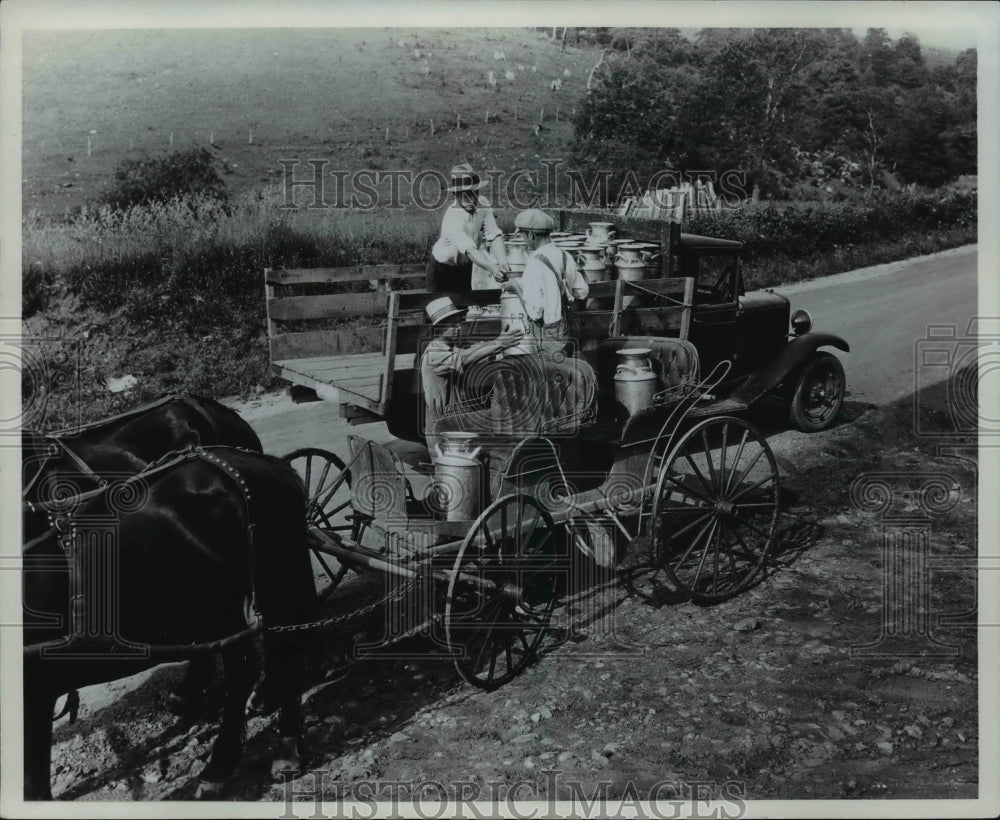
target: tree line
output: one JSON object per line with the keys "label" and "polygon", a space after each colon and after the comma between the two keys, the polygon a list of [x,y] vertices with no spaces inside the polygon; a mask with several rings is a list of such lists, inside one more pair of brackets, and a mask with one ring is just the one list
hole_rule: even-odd
{"label": "tree line", "polygon": [[691,40],[675,29],[581,29],[575,39],[603,48],[586,97],[576,111],[572,160],[580,169],[611,169],[619,196],[636,192],[620,190],[630,169],[641,180],[661,170],[739,172],[746,174],[746,193],[753,198],[814,198],[849,197],[852,192],[914,184],[936,188],[964,174],[976,174],[977,54],[971,47],[954,57],[924,53],[917,36],[908,34],[893,42],[884,29],[872,28],[860,39],[848,29],[703,29]]}

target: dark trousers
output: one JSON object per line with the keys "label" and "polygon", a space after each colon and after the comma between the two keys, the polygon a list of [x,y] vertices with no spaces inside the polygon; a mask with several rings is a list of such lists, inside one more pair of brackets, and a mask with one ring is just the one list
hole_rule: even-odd
{"label": "dark trousers", "polygon": [[464,294],[471,290],[472,261],[462,265],[450,265],[439,262],[431,255],[426,267],[426,290],[433,292]]}

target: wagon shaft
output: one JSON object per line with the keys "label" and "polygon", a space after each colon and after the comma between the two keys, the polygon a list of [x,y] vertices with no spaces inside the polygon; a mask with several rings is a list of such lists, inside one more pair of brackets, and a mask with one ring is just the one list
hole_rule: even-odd
{"label": "wagon shaft", "polygon": [[[344,538],[339,540],[317,529],[312,529],[310,535],[314,540],[313,549],[333,556],[343,563],[358,567],[362,567],[406,579],[429,578],[447,585],[455,574],[454,570],[432,568],[428,561],[418,562],[407,560],[412,566],[407,566],[402,562],[389,559],[364,546]],[[459,571],[456,582],[477,587],[482,594],[500,595],[518,604],[522,600],[523,592],[519,585],[506,581],[502,586],[487,578]],[[451,544],[451,552],[455,551],[459,545]]]}

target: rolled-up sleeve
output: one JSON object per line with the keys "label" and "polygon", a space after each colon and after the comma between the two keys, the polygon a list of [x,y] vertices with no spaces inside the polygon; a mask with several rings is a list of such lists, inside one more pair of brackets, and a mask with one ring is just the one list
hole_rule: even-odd
{"label": "rolled-up sleeve", "polygon": [[487,243],[490,243],[497,238],[503,235],[502,231],[499,227],[493,210],[488,201],[480,198],[480,207],[483,213],[483,235]]}
{"label": "rolled-up sleeve", "polygon": [[441,237],[442,241],[453,246],[460,252],[466,254],[477,247],[477,242],[466,232],[467,214],[461,208],[451,207],[446,212],[442,220]]}
{"label": "rolled-up sleeve", "polygon": [[448,348],[443,345],[438,346],[431,344],[426,350],[424,356],[424,366],[439,376],[446,376],[452,373],[461,373],[464,365],[463,350],[456,348]]}

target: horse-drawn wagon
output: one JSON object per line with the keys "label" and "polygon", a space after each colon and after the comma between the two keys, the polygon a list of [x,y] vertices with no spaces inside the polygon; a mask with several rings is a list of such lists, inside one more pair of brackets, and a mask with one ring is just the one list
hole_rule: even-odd
{"label": "horse-drawn wagon", "polygon": [[[822,430],[833,422],[845,394],[840,361],[819,347],[849,348],[838,336],[812,332],[806,311],[790,316],[789,301],[771,292],[745,292],[737,242],[683,234],[672,223],[622,219],[619,228],[659,245],[656,267],[645,277],[592,282],[587,305],[573,314],[570,356],[499,358],[466,375],[465,400],[449,408],[438,429],[444,448],[431,453],[421,449],[423,409],[419,368],[422,347],[433,338],[423,311],[439,294],[396,287],[422,279],[422,265],[265,271],[271,361],[276,374],[341,405],[341,415],[354,425],[383,420],[398,441],[383,445],[353,435],[345,457],[316,447],[289,455],[308,485],[310,546],[334,590],[349,569],[377,571],[403,579],[427,581],[440,591],[437,617],[462,677],[479,687],[494,688],[514,676],[536,657],[560,594],[573,587],[580,559],[607,566],[632,546],[673,587],[701,604],[724,600],[746,588],[758,573],[774,542],[780,512],[779,473],[766,437],[739,414],[766,396],[784,397],[793,423],[804,430]],[[488,316],[501,292],[484,290],[459,295],[477,316],[466,323],[468,338],[496,336],[499,320]],[[559,212],[559,230],[579,230],[601,214]],[[317,294],[314,289],[362,282],[362,293]],[[343,327],[343,318],[362,316],[374,321],[367,327]]]}
{"label": "horse-drawn wagon", "polygon": [[[440,295],[405,286],[423,278],[422,265],[265,271],[270,353],[275,373],[336,403],[352,425],[384,420],[395,441],[384,444],[351,435],[347,454],[311,447],[277,459],[259,453],[260,442],[243,421],[209,400],[177,396],[65,436],[24,435],[26,796],[47,798],[52,705],[59,694],[170,658],[222,651],[229,685],[223,726],[202,779],[204,794],[216,793],[239,759],[256,621],[247,624],[247,605],[259,605],[264,631],[265,666],[275,671],[270,695],[280,706],[277,769],[300,767],[298,703],[300,635],[342,620],[309,621],[314,592],[333,592],[350,570],[374,570],[398,581],[384,600],[396,601],[413,591],[467,681],[489,690],[509,680],[538,656],[560,598],[627,559],[700,604],[724,600],[752,584],[775,541],[781,504],[777,465],[765,436],[739,414],[767,395],[785,399],[794,425],[819,431],[832,424],[844,396],[843,369],[824,346],[849,350],[843,339],[811,331],[809,315],[772,292],[745,293],[737,243],[685,234],[668,223],[622,219],[619,227],[658,246],[642,276],[595,277],[586,304],[574,313],[569,355],[500,357],[465,372],[464,400],[449,406],[437,425],[441,449],[425,450],[419,357],[433,330],[424,323],[425,308]],[[468,338],[496,336],[498,289],[459,295],[476,316],[464,324]],[[88,612],[105,610],[100,590],[121,584],[121,626],[93,637]],[[188,620],[170,619],[170,591],[193,577],[204,587],[186,601]],[[601,215],[560,212],[560,229],[574,231]],[[72,665],[46,663],[48,652],[86,645]],[[135,578],[177,578],[150,597]],[[308,552],[320,569],[321,589],[313,590]],[[123,638],[139,655],[120,656]],[[103,533],[114,526],[115,549]]]}

